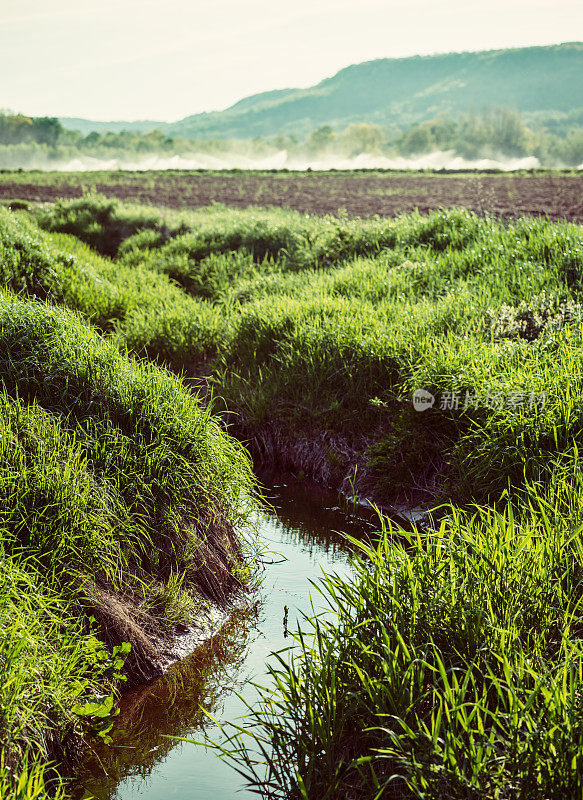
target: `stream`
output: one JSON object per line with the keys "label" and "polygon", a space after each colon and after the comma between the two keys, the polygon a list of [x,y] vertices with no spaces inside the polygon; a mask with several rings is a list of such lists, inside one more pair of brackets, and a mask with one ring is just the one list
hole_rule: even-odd
{"label": "stream", "polygon": [[244,781],[232,767],[222,762],[214,748],[176,740],[171,737],[221,741],[220,729],[205,715],[203,708],[221,721],[234,721],[246,711],[239,695],[251,702],[258,696],[250,681],[265,682],[266,665],[271,653],[293,644],[284,624],[285,606],[288,610],[287,629],[294,632],[302,615],[324,610],[325,602],[311,583],[324,571],[350,577],[349,548],[340,531],[361,538],[379,527],[374,518],[354,517],[338,507],[338,496],[306,481],[280,479],[266,484],[266,494],[273,508],[260,516],[259,537],[269,551],[265,556],[261,586],[249,607],[236,610],[218,633],[156,680],[122,695],[111,746],[98,748],[86,761],[78,775],[78,799],[92,797],[101,800],[245,800],[258,797],[244,788]]}

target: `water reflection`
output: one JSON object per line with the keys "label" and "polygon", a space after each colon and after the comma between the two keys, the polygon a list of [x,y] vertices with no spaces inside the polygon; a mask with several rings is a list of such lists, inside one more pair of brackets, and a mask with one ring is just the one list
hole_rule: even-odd
{"label": "water reflection", "polygon": [[256,692],[250,681],[263,679],[269,653],[290,646],[287,630],[294,631],[302,613],[311,613],[311,603],[318,610],[322,602],[309,582],[325,571],[349,576],[349,547],[341,532],[357,537],[367,537],[374,529],[374,519],[355,519],[338,508],[336,496],[306,482],[280,481],[267,486],[266,492],[273,511],[261,518],[260,536],[270,552],[265,559],[261,588],[250,606],[236,610],[219,633],[152,683],[128,692],[122,699],[111,746],[99,748],[88,758],[79,775],[78,798],[92,796],[100,800],[167,800],[232,800],[236,791],[239,798],[257,797],[242,788],[241,779],[231,767],[220,761],[214,749],[178,741],[168,737],[219,738],[221,733],[204,711],[221,720],[234,720],[245,711],[237,692],[252,701]]}

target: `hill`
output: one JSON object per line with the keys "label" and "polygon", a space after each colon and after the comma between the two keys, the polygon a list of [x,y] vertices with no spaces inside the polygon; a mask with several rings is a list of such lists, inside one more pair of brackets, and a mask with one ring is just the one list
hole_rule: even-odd
{"label": "hill", "polygon": [[166,123],[146,120],[142,121],[99,121],[80,118],[63,117],[58,120],[66,129],[80,132],[85,136],[92,132],[105,133],[109,132],[118,133],[125,131],[129,131],[137,133],[143,133],[160,128],[165,127]]}
{"label": "hill", "polygon": [[[583,106],[583,42],[572,42],[559,45],[378,60],[350,66],[311,88],[277,90],[247,97],[224,111],[193,115],[175,123],[97,123],[96,130],[144,129],[158,127],[168,135],[190,138],[248,138],[283,134],[304,136],[318,126],[328,125],[341,130],[353,122],[366,122],[387,125],[407,126],[444,114],[457,114],[494,106],[512,107],[525,114],[547,115],[562,114]],[[62,119],[63,126],[81,129],[80,122]]]}

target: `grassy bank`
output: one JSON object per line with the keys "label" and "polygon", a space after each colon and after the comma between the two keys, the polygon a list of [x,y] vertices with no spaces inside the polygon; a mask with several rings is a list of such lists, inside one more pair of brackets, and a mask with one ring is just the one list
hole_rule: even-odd
{"label": "grassy bank", "polygon": [[[230,412],[235,431],[248,441],[256,457],[301,470],[334,486],[346,486],[356,463],[358,490],[379,500],[404,494],[428,501],[444,496],[463,500],[496,498],[509,481],[520,484],[526,463],[529,476],[535,479],[550,453],[560,453],[580,430],[581,302],[583,251],[580,226],[527,219],[505,225],[461,211],[368,220],[309,216],[280,210],[232,211],[219,206],[200,212],[160,212],[89,197],[43,209],[38,222],[52,235],[36,234],[51,246],[75,253],[75,270],[83,274],[84,288],[57,300],[77,309],[109,335],[135,352],[192,372],[209,374]],[[434,407],[419,415],[410,401],[418,388],[435,395]],[[63,231],[102,249],[100,257],[56,232]],[[116,261],[108,259],[112,241],[116,243]]]}
{"label": "grassy bank", "polygon": [[[20,498],[6,516],[6,555],[24,575],[42,576],[47,604],[59,603],[57,615],[77,625],[85,608],[84,649],[71,651],[80,681],[104,682],[90,660],[111,664],[94,634],[111,646],[131,639],[130,663],[137,676],[154,665],[146,642],[158,642],[204,598],[219,601],[238,584],[243,566],[232,527],[241,512],[241,494],[250,484],[248,467],[239,450],[179,379],[151,364],[166,365],[215,395],[215,405],[259,460],[305,472],[335,487],[354,490],[385,503],[454,501],[430,530],[399,545],[391,538],[364,552],[354,585],[329,578],[322,589],[338,609],[337,624],[310,623],[294,661],[276,671],[278,691],[253,714],[258,737],[271,755],[267,777],[250,760],[242,738],[234,755],[250,779],[280,797],[388,797],[408,792],[423,797],[563,797],[582,789],[580,678],[581,483],[578,451],[583,443],[583,240],[580,226],[529,219],[504,224],[460,210],[363,220],[257,209],[236,212],[217,205],[199,212],[156,211],[94,196],[25,212],[0,210],[0,247],[3,285],[0,351],[9,441],[22,442],[22,457],[6,446],[6,498]],[[419,413],[411,401],[419,389],[433,396],[433,406]],[[70,720],[70,706],[56,696],[61,728]],[[48,758],[49,747],[39,744],[34,751]]]}
{"label": "grassy bank", "polygon": [[[224,604],[243,584],[247,567],[234,527],[244,515],[243,500],[251,485],[249,466],[239,447],[222,433],[208,409],[202,408],[177,379],[155,367],[133,361],[69,311],[4,291],[0,296],[1,440],[0,492],[1,497],[0,557],[2,561],[1,647],[2,705],[0,732],[3,746],[0,779],[5,796],[44,797],[43,763],[73,764],[79,754],[80,734],[106,736],[113,711],[113,693],[123,673],[131,684],[160,673],[177,625],[188,625],[208,603]],[[29,293],[43,291],[53,278],[43,273],[40,255],[34,265],[27,252],[12,247],[13,262],[4,256],[3,266],[20,272]]]}
{"label": "grassy bank", "polygon": [[403,534],[388,525],[377,547],[362,549],[354,583],[329,575],[318,584],[333,613],[332,618],[303,620],[293,656],[282,655],[272,667],[258,706],[250,707],[242,725],[224,726],[230,738],[222,747],[224,754],[264,798],[351,800],[378,798],[432,798],[542,800],[579,797],[583,788],[583,713],[580,701],[583,666],[581,591],[583,552],[580,533],[583,495],[579,457],[572,453],[561,458],[547,487],[530,487],[501,509],[450,510],[440,524],[423,533]]}

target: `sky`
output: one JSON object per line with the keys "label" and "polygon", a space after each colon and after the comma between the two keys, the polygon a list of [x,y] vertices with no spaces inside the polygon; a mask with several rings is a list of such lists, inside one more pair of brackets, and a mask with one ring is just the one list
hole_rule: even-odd
{"label": "sky", "polygon": [[378,58],[549,44],[583,39],[583,0],[291,0],[42,0],[0,0],[0,108],[35,115],[86,117],[95,120],[176,120],[195,113],[224,109],[247,95],[278,88],[311,86],[348,65]]}

